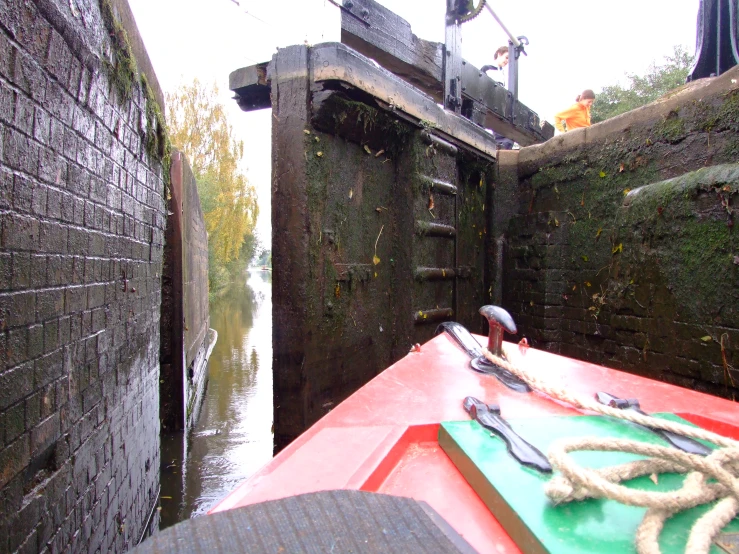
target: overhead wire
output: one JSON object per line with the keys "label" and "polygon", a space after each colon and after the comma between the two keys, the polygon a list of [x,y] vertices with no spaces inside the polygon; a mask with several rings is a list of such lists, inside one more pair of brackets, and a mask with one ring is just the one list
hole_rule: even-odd
{"label": "overhead wire", "polygon": [[274,28],[274,26],[270,23],[256,16],[241,6],[241,3],[237,0],[229,0],[243,10],[243,13],[268,26]]}
{"label": "overhead wire", "polygon": [[[269,27],[274,29],[275,27],[273,24],[255,15],[243,7],[241,2],[238,0],[229,0],[234,4],[240,8],[243,13],[249,16],[263,24]],[[341,9],[345,9],[342,5],[334,0],[328,0],[331,4]],[[325,28],[323,28],[321,34],[322,39],[325,34]],[[326,0],[324,0],[324,8],[325,6]]]}

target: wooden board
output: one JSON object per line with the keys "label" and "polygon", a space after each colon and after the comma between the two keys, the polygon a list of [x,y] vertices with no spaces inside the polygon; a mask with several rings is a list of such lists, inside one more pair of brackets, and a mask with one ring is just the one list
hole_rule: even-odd
{"label": "wooden board", "polygon": [[[636,552],[633,542],[636,530],[646,509],[626,506],[612,500],[592,499],[555,506],[544,496],[543,485],[551,477],[520,465],[507,451],[505,443],[475,422],[469,421],[441,423],[438,442],[523,552],[534,553],[569,554],[601,552],[612,554]],[[667,445],[658,435],[632,424],[601,416],[580,416],[521,419],[508,421],[520,435],[546,453],[551,443],[558,438],[583,436],[614,437]],[[664,554],[683,552],[691,524],[707,511],[709,507],[699,507],[681,513],[668,520],[660,537],[660,548]],[[625,453],[577,452],[572,455],[579,464],[588,467],[602,467],[626,462],[642,457]],[[645,490],[664,491],[680,488],[684,477],[676,474],[661,475],[657,486],[647,477],[635,479],[628,486]],[[735,519],[723,532],[739,532],[739,520]],[[673,414],[658,414],[665,418],[688,423]],[[710,552],[720,554],[722,550],[714,546]]]}
{"label": "wooden board", "polygon": [[[435,103],[444,104],[444,63],[450,63],[450,58],[444,59],[445,44],[420,39],[413,34],[409,23],[374,0],[353,0],[343,4],[341,20],[341,42],[363,55],[373,59],[381,66],[432,97]],[[463,100],[462,111],[463,115],[478,124],[514,140],[523,146],[544,142],[554,136],[554,128],[547,122],[541,123],[537,114],[514,98],[501,84],[496,82],[486,74],[460,58],[456,69],[449,69],[449,74],[461,76],[460,93]],[[461,28],[455,28],[446,36],[447,48],[454,42],[458,42],[457,51],[461,50]],[[443,12],[439,11],[438,20],[441,25],[444,20]],[[453,28],[447,25],[447,33]]]}

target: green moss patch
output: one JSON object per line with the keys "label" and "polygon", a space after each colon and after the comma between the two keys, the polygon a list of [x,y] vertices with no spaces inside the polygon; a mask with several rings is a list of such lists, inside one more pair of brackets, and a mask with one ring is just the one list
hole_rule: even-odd
{"label": "green moss patch", "polygon": [[372,154],[376,154],[381,151],[387,157],[394,159],[407,149],[412,139],[413,133],[417,130],[414,126],[363,102],[350,99],[336,92],[323,102],[314,117],[312,123],[319,129],[350,141],[367,147]]}
{"label": "green moss patch", "polygon": [[674,144],[678,143],[687,137],[687,132],[685,122],[680,116],[677,111],[672,111],[665,119],[655,125],[652,132],[653,140]]}
{"label": "green moss patch", "polygon": [[725,95],[721,106],[718,111],[718,124],[725,128],[735,131],[739,131],[739,90],[735,89]]}
{"label": "green moss patch", "polygon": [[111,51],[109,57],[103,60],[104,66],[111,86],[117,90],[119,102],[125,104],[132,100],[134,86],[140,86],[146,103],[146,128],[142,130],[146,151],[152,160],[163,164],[163,177],[166,188],[169,183],[169,172],[171,147],[166,128],[165,118],[162,111],[144,74],[139,75],[139,70],[125,29],[116,16],[110,0],[100,0],[100,6],[103,22],[109,38]]}
{"label": "green moss patch", "polygon": [[169,186],[169,169],[171,161],[171,143],[168,136],[166,124],[164,116],[145,75],[141,74],[141,84],[144,94],[146,105],[146,118],[147,124],[145,132],[145,137],[146,150],[151,158],[160,161],[165,169],[164,176],[165,186]]}
{"label": "green moss patch", "polygon": [[646,258],[659,268],[682,311],[691,316],[686,319],[699,323],[739,326],[739,267],[733,262],[739,251],[739,241],[733,228],[737,199],[739,195],[739,165],[731,164],[704,168],[677,178],[649,185],[635,191],[629,195],[619,221],[619,240],[623,241],[625,251],[629,242],[632,249],[640,251],[640,255],[625,257],[624,261],[640,265]]}
{"label": "green moss patch", "polygon": [[104,59],[105,68],[111,83],[117,90],[122,102],[131,100],[132,91],[138,73],[137,64],[131,48],[127,33],[122,25],[115,15],[113,7],[109,0],[100,0],[100,5],[102,17],[110,42],[111,50],[110,59]]}

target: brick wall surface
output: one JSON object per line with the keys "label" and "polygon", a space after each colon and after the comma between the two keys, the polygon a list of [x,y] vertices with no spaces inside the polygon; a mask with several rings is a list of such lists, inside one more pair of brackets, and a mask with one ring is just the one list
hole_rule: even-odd
{"label": "brick wall surface", "polygon": [[512,314],[532,345],[569,356],[634,372],[728,398],[739,398],[739,244],[735,227],[739,192],[739,134],[739,67],[718,78],[698,81],[650,105],[602,123],[558,136],[543,144],[521,149],[515,165],[500,166],[500,182],[516,179],[517,213],[507,221],[507,248],[502,279],[503,304]]}
{"label": "brick wall surface", "polygon": [[102,68],[101,59],[110,55],[98,2],[91,0],[71,3],[60,1],[1,0],[0,9],[0,552],[68,552],[123,551],[137,542],[158,493],[159,444],[158,383],[160,278],[164,222],[162,166],[148,158],[142,138],[146,98],[136,82],[130,100],[120,100]]}

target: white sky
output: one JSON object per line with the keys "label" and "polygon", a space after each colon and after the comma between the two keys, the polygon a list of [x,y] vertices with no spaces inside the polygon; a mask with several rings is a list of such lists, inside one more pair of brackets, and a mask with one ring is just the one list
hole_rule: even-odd
{"label": "white sky", "polygon": [[[259,194],[260,216],[257,228],[264,245],[270,245],[270,110],[242,113],[228,90],[228,75],[232,70],[269,60],[277,48],[306,42],[313,44],[340,40],[340,10],[325,0],[283,0],[279,1],[235,0],[128,0],[163,90],[169,92],[197,77],[203,82],[217,84],[236,137],[245,143],[244,172]],[[590,88],[596,91],[607,85],[624,82],[624,73],[644,73],[652,62],[660,64],[676,45],[684,45],[690,53],[694,53],[698,0],[487,0],[513,34],[527,36],[530,44],[520,66],[519,99],[545,119],[552,121],[554,113],[570,105],[581,90]],[[410,22],[413,33],[423,39],[443,42],[446,0],[378,0],[381,4]],[[463,26],[463,57],[478,67],[492,62],[492,55],[497,47],[507,43],[507,38],[485,10],[478,18]]]}

